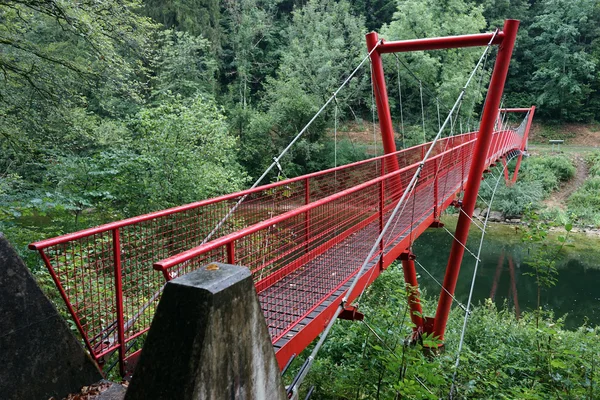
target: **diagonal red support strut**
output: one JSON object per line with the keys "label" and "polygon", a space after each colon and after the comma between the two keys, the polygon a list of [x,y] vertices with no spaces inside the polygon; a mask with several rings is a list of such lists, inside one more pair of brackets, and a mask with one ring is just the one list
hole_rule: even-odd
{"label": "diagonal red support strut", "polygon": [[[506,112],[527,112],[529,113],[527,122],[521,144],[520,149],[522,151],[526,150],[527,142],[536,107],[532,106],[531,108],[511,108],[499,110]],[[515,184],[518,177],[518,174],[522,160],[523,154],[520,154],[517,159],[517,162],[513,173],[513,177],[509,178],[508,168],[506,168],[504,170],[505,179],[507,186],[511,186]],[[503,159],[503,163],[505,167],[506,167],[506,161],[507,160]]]}
{"label": "diagonal red support strut", "polygon": [[[476,204],[477,195],[488,156],[494,152],[500,144],[494,143],[491,149],[494,126],[498,116],[498,112],[519,24],[518,20],[506,20],[502,31],[496,34],[490,33],[387,42],[380,40],[377,33],[371,32],[366,36],[368,51],[378,46],[371,56],[372,66],[372,76],[385,154],[395,150],[394,134],[381,59],[381,54],[385,53],[404,52],[480,46],[485,46],[492,40],[493,45],[500,45],[486,100],[473,159],[469,172],[462,206],[464,213],[460,213],[455,240],[452,246],[443,285],[446,290],[442,290],[433,326],[433,333],[443,341],[443,338],[462,259],[470,225],[470,220]],[[405,279],[416,283],[416,272],[412,263],[403,263]],[[398,168],[391,163],[385,166],[392,170]],[[522,149],[526,142],[526,136],[521,144]]]}
{"label": "diagonal red support strut", "polygon": [[478,136],[470,169],[462,205],[463,212],[460,213],[444,279],[443,286],[448,292],[442,290],[439,300],[434,323],[433,334],[443,341],[452,301],[451,295],[454,293],[467,241],[471,220],[476,203],[482,175],[485,168],[486,157],[491,142],[494,126],[498,113],[519,24],[518,20],[507,20],[504,25],[502,42],[499,49],[491,79],[489,90],[486,99]]}

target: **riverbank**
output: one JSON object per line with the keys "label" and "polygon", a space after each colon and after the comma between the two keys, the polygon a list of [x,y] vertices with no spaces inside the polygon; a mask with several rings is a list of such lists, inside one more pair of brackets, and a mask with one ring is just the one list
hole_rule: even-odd
{"label": "riverbank", "polygon": [[[568,242],[561,250],[557,258],[560,261],[577,260],[583,263],[586,269],[595,269],[600,270],[600,229],[595,228],[573,227],[568,234]],[[524,245],[523,233],[526,223],[522,221],[516,222],[488,222],[486,229],[486,239],[484,239],[484,244],[488,241],[500,242],[510,246],[520,245]],[[548,237],[549,242],[558,244],[561,237],[567,236],[567,231],[561,226],[554,226],[549,228]],[[447,214],[442,216],[441,220],[450,231],[454,231],[458,220],[458,214]],[[480,237],[480,230],[472,226],[469,236],[470,241]],[[559,263],[559,266],[564,264]]]}

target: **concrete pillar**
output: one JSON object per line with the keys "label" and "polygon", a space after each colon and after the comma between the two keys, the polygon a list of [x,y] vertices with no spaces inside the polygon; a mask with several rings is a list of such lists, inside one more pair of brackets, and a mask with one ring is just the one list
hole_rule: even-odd
{"label": "concrete pillar", "polygon": [[38,286],[34,278],[7,240],[0,234],[0,398],[10,400],[64,398],[70,393],[79,392],[82,387],[99,381],[102,377],[96,365],[69,329],[63,318]]}
{"label": "concrete pillar", "polygon": [[271,341],[250,273],[247,268],[233,265],[214,263],[171,281],[165,287],[125,399],[129,400],[176,399],[182,400],[201,399],[287,399]]}

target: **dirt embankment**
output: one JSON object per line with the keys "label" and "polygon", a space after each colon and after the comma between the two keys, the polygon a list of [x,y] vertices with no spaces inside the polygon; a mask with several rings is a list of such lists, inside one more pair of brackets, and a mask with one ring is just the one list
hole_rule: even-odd
{"label": "dirt embankment", "polygon": [[600,147],[600,125],[596,124],[566,124],[558,126],[552,126],[539,124],[534,122],[529,137],[531,143],[548,144],[548,140],[555,139],[564,140],[564,146],[575,146]]}

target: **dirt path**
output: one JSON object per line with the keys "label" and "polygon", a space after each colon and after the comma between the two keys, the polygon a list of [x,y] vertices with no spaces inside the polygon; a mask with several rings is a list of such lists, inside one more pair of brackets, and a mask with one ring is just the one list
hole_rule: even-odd
{"label": "dirt path", "polygon": [[557,207],[565,210],[567,200],[573,192],[583,185],[589,174],[588,166],[582,154],[574,154],[575,158],[576,170],[575,176],[567,182],[561,184],[558,190],[552,193],[550,197],[543,202],[548,207]]}

